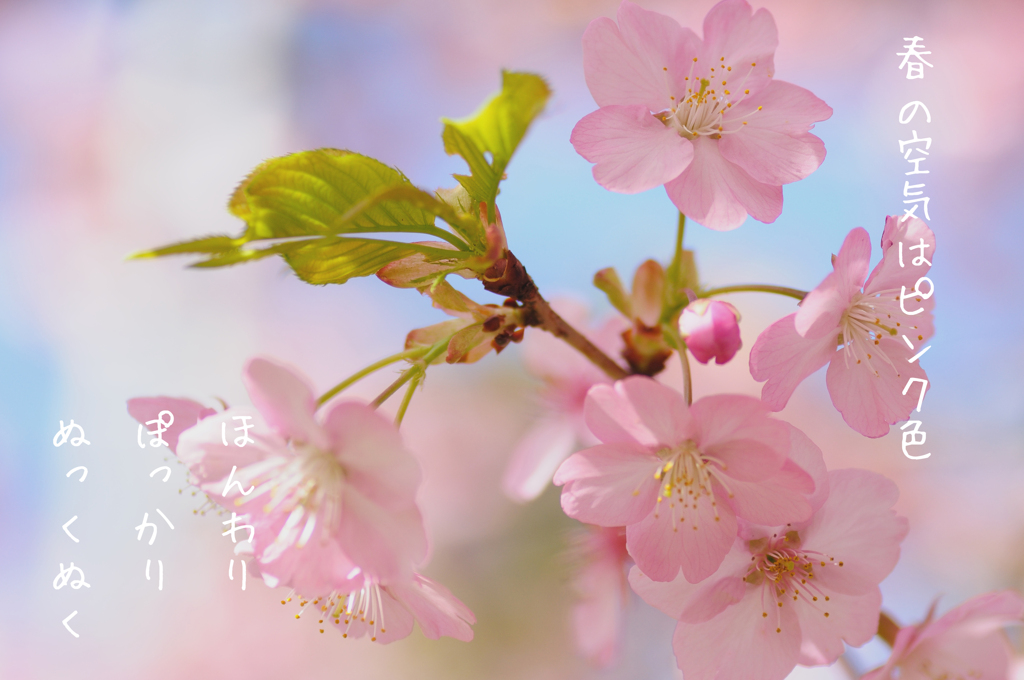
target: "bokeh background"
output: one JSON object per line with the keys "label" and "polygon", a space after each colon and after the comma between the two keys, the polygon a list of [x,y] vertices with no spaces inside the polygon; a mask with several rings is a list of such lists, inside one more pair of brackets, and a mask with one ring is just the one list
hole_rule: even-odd
{"label": "bokeh background", "polygon": [[[323,390],[359,367],[400,349],[406,331],[442,319],[417,293],[386,288],[373,278],[325,288],[303,285],[277,259],[221,271],[187,270],[183,260],[125,262],[128,253],[181,239],[242,229],[224,206],[235,184],[262,159],[323,145],[357,150],[400,168],[422,188],[450,187],[461,162],[442,153],[439,117],[466,115],[498,87],[500,68],[531,70],[547,76],[556,94],[513,160],[499,201],[512,247],[547,295],[567,294],[589,304],[598,319],[610,310],[588,283],[595,269],[615,265],[625,278],[645,258],[668,259],[674,232],[674,210],[661,188],[636,196],[613,195],[598,186],[567,140],[575,121],[595,108],[583,81],[580,38],[589,20],[616,12],[610,0],[138,0],[0,1],[0,678],[267,678],[464,679],[675,678],[670,619],[634,600],[622,658],[612,669],[596,670],[576,655],[569,626],[571,563],[564,550],[576,527],[560,513],[556,491],[522,507],[504,498],[499,481],[513,445],[537,415],[536,384],[523,370],[521,347],[475,365],[433,368],[402,429],[426,472],[421,501],[433,547],[426,573],[448,585],[478,616],[475,642],[428,641],[419,634],[386,647],[342,639],[278,604],[281,595],[252,580],[244,593],[225,573],[232,549],[215,515],[199,516],[179,465],[167,485],[147,476],[163,458],[138,448],[125,399],[157,394],[246,403],[239,372],[248,356],[268,355],[298,366]],[[905,165],[897,146],[913,126],[933,140],[926,181],[938,251],[935,264],[937,336],[924,362],[933,386],[921,412],[932,458],[910,462],[901,454],[899,433],[869,441],[848,429],[830,404],[821,372],[803,383],[783,415],[820,444],[831,466],[864,466],[895,478],[911,528],[899,567],[883,585],[887,608],[904,624],[918,619],[939,594],[942,610],[989,589],[1024,586],[1024,395],[1020,200],[1024,97],[1024,6],[1020,2],[764,0],[780,30],[776,77],[807,87],[835,108],[833,118],[816,126],[829,155],[813,176],[787,188],[779,221],[717,234],[693,224],[686,234],[707,284],[767,282],[807,289],[819,283],[848,229],[864,225],[877,243],[886,213],[900,212]],[[743,293],[729,298],[743,313],[744,350],[730,365],[696,370],[696,393],[760,393],[746,369],[747,350],[764,326],[795,309],[789,299]],[[921,35],[934,63],[924,80],[908,81],[897,67],[904,36]],[[698,30],[711,0],[642,1]],[[137,541],[133,527],[158,507],[174,522],[151,547]],[[83,424],[91,447],[52,447],[59,419]],[[90,589],[53,589],[58,564],[83,566]],[[911,100],[923,100],[934,114],[931,124],[900,126],[897,112]],[[848,654],[851,666],[864,671],[885,657],[878,641]],[[146,558],[163,560],[166,585],[161,593],[143,575]],[[393,376],[386,371],[352,391],[369,399]],[[847,677],[833,668],[795,671],[800,678]],[[77,464],[90,470],[84,484],[64,477]],[[75,609],[76,640],[60,623]],[[77,545],[60,528],[74,514]]]}

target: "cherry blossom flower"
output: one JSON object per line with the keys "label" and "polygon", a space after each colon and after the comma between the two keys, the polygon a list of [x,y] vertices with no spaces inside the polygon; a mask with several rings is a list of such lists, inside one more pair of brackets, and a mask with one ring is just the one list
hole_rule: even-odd
{"label": "cherry blossom flower", "polygon": [[680,577],[669,583],[657,583],[635,568],[629,573],[630,584],[643,599],[678,620],[673,643],[678,664],[686,680],[712,680],[718,678],[743,678],[751,680],[782,680],[798,663],[809,666],[833,663],[844,651],[844,641],[854,647],[868,642],[877,630],[881,601],[879,583],[893,570],[899,557],[899,545],[907,531],[907,522],[891,509],[899,494],[896,485],[878,474],[863,470],[829,471],[829,495],[809,522],[770,528],[746,524],[716,574],[696,585]]}
{"label": "cherry blossom flower", "polygon": [[762,222],[773,222],[782,211],[782,185],[802,179],[818,168],[826,155],[822,141],[809,132],[815,122],[829,118],[833,110],[806,89],[773,79],[777,31],[772,15],[763,8],[754,13],[746,0],[722,0],[705,16],[702,39],[672,19],[624,0],[618,9],[617,23],[604,17],[593,20],[583,36],[585,77],[599,110],[581,119],[570,136],[576,151],[593,164],[594,179],[608,190],[634,194],[663,184],[671,200],[682,213],[715,230],[731,230],[741,225],[748,214]]}
{"label": "cherry blossom flower", "polygon": [[802,301],[799,311],[778,321],[760,334],[750,353],[750,370],[755,380],[766,381],[761,397],[774,411],[784,408],[799,382],[828,363],[826,382],[834,405],[853,429],[868,437],[881,437],[889,431],[889,425],[906,419],[917,405],[927,376],[918,359],[926,351],[925,342],[933,333],[931,281],[926,278],[935,249],[935,236],[921,219],[889,216],[882,237],[882,259],[865,282],[871,251],[869,236],[863,228],[851,230],[833,261],[834,271]]}
{"label": "cherry blossom flower", "polygon": [[573,583],[579,599],[572,612],[572,617],[577,649],[587,658],[599,666],[606,667],[614,663],[620,651],[624,620],[624,612],[629,596],[629,587],[626,575],[626,565],[630,561],[625,542],[625,532],[620,528],[607,528],[590,527],[577,548],[576,558],[579,564],[574,576]]}
{"label": "cherry blossom flower", "polygon": [[1001,628],[1013,624],[1020,624],[1024,608],[1024,601],[1017,592],[1003,591],[975,597],[934,620],[934,604],[922,624],[901,628],[897,633],[891,657],[884,666],[863,676],[863,680],[930,680],[934,678],[970,678],[974,680],[1004,680],[1009,676],[1013,651]]}
{"label": "cherry blossom flower", "polygon": [[442,585],[415,573],[410,581],[384,585],[375,579],[364,578],[360,587],[313,600],[310,604],[319,612],[321,625],[326,621],[340,630],[344,638],[358,638],[366,636],[374,643],[387,644],[411,635],[414,622],[418,622],[425,636],[433,640],[445,636],[468,642],[474,638],[471,625],[476,623],[475,614]]}
{"label": "cherry blossom flower", "polygon": [[554,483],[562,487],[562,508],[569,516],[592,525],[627,527],[627,549],[641,570],[654,580],[672,581],[681,568],[686,579],[696,583],[715,572],[730,549],[737,532],[737,517],[772,525],[805,520],[813,510],[807,498],[817,487],[809,472],[789,458],[792,426],[770,418],[767,408],[753,398],[735,395],[712,395],[687,406],[681,394],[646,377],[634,376],[610,385],[597,385],[588,392],[585,408],[586,423],[602,443],[579,452],[567,459],[556,472]]}
{"label": "cherry blossom flower", "polygon": [[180,436],[177,455],[189,468],[195,483],[214,501],[242,516],[255,528],[254,553],[267,584],[287,586],[308,594],[346,591],[367,576],[386,582],[403,582],[412,578],[412,567],[423,560],[427,547],[422,518],[414,500],[421,476],[415,459],[404,449],[396,428],[384,417],[363,403],[338,401],[317,414],[314,394],[307,380],[282,365],[263,359],[252,359],[245,367],[244,380],[255,408],[236,407],[206,418]]}
{"label": "cherry blossom flower", "polygon": [[[556,469],[575,449],[579,441],[588,446],[598,443],[584,422],[584,405],[587,391],[596,384],[610,384],[611,380],[591,362],[559,338],[543,331],[531,331],[526,337],[523,348],[525,364],[528,371],[545,383],[539,395],[543,414],[516,445],[503,479],[503,488],[510,498],[522,502],[534,499],[548,486]],[[591,341],[608,354],[613,356],[622,346],[621,332],[627,327],[623,319],[611,318],[588,335]],[[587,322],[584,307],[562,300],[552,302],[553,308],[574,327],[581,328]]]}
{"label": "cherry blossom flower", "polygon": [[724,364],[733,358],[742,345],[739,326],[739,314],[735,307],[726,302],[716,300],[698,299],[687,306],[681,314],[679,321],[680,334],[685,341],[687,348],[697,361],[705,365],[714,357],[716,364]]}

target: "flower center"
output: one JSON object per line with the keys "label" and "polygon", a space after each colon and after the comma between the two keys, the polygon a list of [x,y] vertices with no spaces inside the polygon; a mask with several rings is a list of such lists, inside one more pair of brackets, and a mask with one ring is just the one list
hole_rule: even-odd
{"label": "flower center", "polygon": [[[326,596],[321,596],[311,600],[304,598],[299,601],[300,611],[294,618],[299,619],[309,604],[319,609],[320,617],[318,623],[323,624],[325,619],[333,619],[333,623],[341,628],[343,637],[348,638],[350,631],[356,638],[364,632],[369,634],[371,641],[376,641],[378,633],[386,633],[384,603],[383,586],[371,579],[367,579],[361,589],[345,593],[333,592]],[[283,606],[292,600],[290,596],[280,602]],[[319,632],[324,634],[324,629],[320,627]]]}
{"label": "flower center", "polygon": [[909,339],[923,340],[918,327],[901,309],[899,300],[900,290],[887,290],[871,295],[860,293],[855,294],[848,309],[842,314],[837,342],[843,348],[846,365],[850,366],[851,361],[857,365],[866,364],[876,377],[880,375],[879,363],[887,364],[900,378],[900,371],[888,356],[881,342],[884,337],[905,334],[910,345]]}
{"label": "flower center", "polygon": [[690,439],[677,446],[661,450],[658,454],[664,462],[654,471],[654,478],[662,482],[657,498],[654,513],[656,518],[666,502],[672,515],[673,530],[678,531],[679,524],[684,523],[687,511],[692,518],[692,529],[698,530],[698,518],[697,507],[702,498],[708,498],[714,512],[715,521],[719,521],[719,517],[713,482],[717,481],[728,493],[728,487],[722,474],[726,466],[719,460],[701,453],[696,444]]}
{"label": "flower center", "polygon": [[798,531],[788,531],[779,539],[778,534],[765,538],[749,541],[748,546],[752,554],[750,566],[744,580],[753,587],[761,586],[762,618],[769,618],[768,609],[775,613],[777,633],[781,633],[781,608],[790,600],[821,612],[826,619],[831,615],[828,609],[831,597],[816,579],[815,569],[843,568],[844,562],[816,551],[801,549]]}
{"label": "flower center", "polygon": [[[691,63],[689,75],[685,76],[686,92],[679,97],[666,77],[672,107],[654,114],[664,124],[676,130],[681,136],[692,140],[699,136],[707,136],[718,140],[723,135],[737,132],[747,124],[747,120],[740,120],[737,116],[727,120],[727,115],[732,107],[742,101],[751,91],[743,87],[757,62],[752,63],[734,92],[729,83],[733,76],[733,67],[724,63],[724,57],[703,76],[695,75],[694,70],[699,59],[695,57]],[[668,67],[663,67],[663,71],[668,74]],[[762,107],[758,106],[756,112],[761,111]]]}
{"label": "flower center", "polygon": [[323,535],[329,535],[338,528],[341,515],[341,503],[345,482],[345,471],[334,455],[307,444],[289,443],[296,455],[283,466],[273,471],[270,480],[258,486],[254,491],[255,498],[268,493],[270,497],[262,509],[266,515],[276,511],[287,512],[288,516],[274,543],[264,552],[263,561],[269,562],[294,545],[297,549],[305,546],[319,523],[323,525]]}

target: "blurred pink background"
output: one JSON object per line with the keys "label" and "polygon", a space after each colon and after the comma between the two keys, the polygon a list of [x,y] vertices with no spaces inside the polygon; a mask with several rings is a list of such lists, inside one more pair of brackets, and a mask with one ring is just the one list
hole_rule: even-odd
{"label": "blurred pink background", "polygon": [[[499,202],[512,248],[547,295],[570,294],[588,302],[599,316],[610,309],[588,282],[596,269],[615,265],[625,279],[644,258],[668,259],[674,235],[674,209],[660,188],[635,197],[606,193],[568,143],[571,126],[595,107],[583,80],[580,37],[591,18],[614,14],[617,3],[602,0],[274,1],[266,0],[0,1],[0,609],[0,678],[270,678],[460,679],[677,678],[670,643],[673,622],[637,600],[630,605],[623,660],[597,671],[576,655],[568,624],[572,595],[564,549],[576,525],[561,514],[555,489],[525,507],[504,499],[499,482],[513,444],[536,417],[535,383],[524,373],[518,348],[475,365],[434,368],[402,427],[427,476],[420,500],[434,547],[426,573],[445,584],[478,615],[475,642],[428,641],[419,634],[386,647],[325,632],[278,604],[283,595],[251,580],[245,593],[225,576],[232,549],[215,516],[197,517],[179,464],[167,485],[148,476],[164,459],[137,446],[125,399],[156,394],[244,403],[240,367],[250,355],[273,356],[299,367],[324,390],[359,367],[399,350],[407,330],[442,319],[424,298],[364,278],[342,286],[312,287],[299,282],[279,259],[213,272],[188,270],[184,259],[126,263],[128,253],[178,240],[243,228],[224,208],[236,183],[263,158],[324,146],[353,149],[397,166],[422,188],[450,187],[462,163],[442,153],[439,118],[465,116],[498,87],[500,68],[535,71],[548,77],[556,94],[511,163]],[[865,226],[877,244],[885,214],[900,212],[905,165],[896,142],[911,135],[896,117],[906,101],[924,100],[934,119],[918,132],[933,137],[927,186],[938,252],[935,266],[937,335],[924,362],[933,386],[921,414],[932,458],[910,462],[901,454],[899,432],[870,441],[849,430],[830,404],[821,373],[805,382],[782,415],[821,445],[830,466],[864,466],[895,478],[911,528],[899,567],[883,585],[887,608],[904,624],[918,619],[939,594],[941,611],[985,590],[1024,586],[1024,385],[1020,214],[1024,89],[1024,6],[1019,3],[768,0],[780,32],[776,77],[808,88],[835,108],[833,117],[814,128],[829,150],[824,165],[809,178],[786,188],[784,214],[773,226],[752,222],[725,234],[692,225],[686,234],[708,285],[760,282],[810,289],[829,271],[829,257],[852,227]],[[746,370],[747,350],[764,326],[795,308],[789,299],[743,293],[729,298],[743,313],[743,350],[727,367],[696,367],[696,394],[761,391]],[[922,35],[934,66],[920,82],[897,70],[905,36]],[[640,2],[698,29],[711,0]],[[151,547],[136,540],[133,526],[160,507],[174,523]],[[52,447],[59,419],[83,424],[91,447]],[[58,564],[73,561],[84,569],[90,589],[53,589]],[[878,641],[850,654],[851,664],[863,671],[885,658]],[[147,557],[164,561],[163,592],[142,574]],[[369,399],[394,376],[386,370],[352,391]],[[834,668],[794,671],[799,678],[845,677]],[[60,623],[73,610],[80,639],[72,638]],[[90,470],[84,484],[64,477],[77,464]],[[60,528],[74,514],[77,545]],[[667,381],[678,382],[679,365],[670,363]]]}

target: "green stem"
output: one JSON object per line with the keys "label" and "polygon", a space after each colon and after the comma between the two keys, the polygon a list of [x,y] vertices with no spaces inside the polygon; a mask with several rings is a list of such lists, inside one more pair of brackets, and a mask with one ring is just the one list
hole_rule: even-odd
{"label": "green stem", "polygon": [[669,335],[675,345],[680,356],[683,376],[684,395],[687,405],[692,405],[692,385],[691,374],[686,345],[679,332],[675,322],[670,322],[662,326],[663,331]]}
{"label": "green stem", "polygon": [[686,217],[681,211],[679,214],[677,230],[676,247],[675,252],[678,259],[683,251],[683,242],[685,229]]}
{"label": "green stem", "polygon": [[407,388],[395,417],[395,424],[396,428],[400,427],[413,395],[418,386],[422,383],[423,375],[418,375],[411,380]]}
{"label": "green stem", "polygon": [[413,378],[424,374],[428,365],[436,358],[446,351],[450,338],[445,338],[431,346],[427,352],[412,366],[405,370],[399,377],[371,402],[371,407],[376,409],[406,383]]}
{"label": "green stem", "polygon": [[417,347],[387,357],[361,370],[339,383],[330,390],[322,395],[317,401],[318,406],[323,404],[342,391],[356,382],[378,370],[398,361],[405,359],[411,359],[419,357],[429,351],[429,347]]}
{"label": "green stem", "polygon": [[776,294],[791,297],[802,301],[808,294],[809,292],[791,288],[771,285],[757,284],[743,284],[710,289],[700,294],[700,297],[705,298],[728,293],[739,292],[763,292]]}

